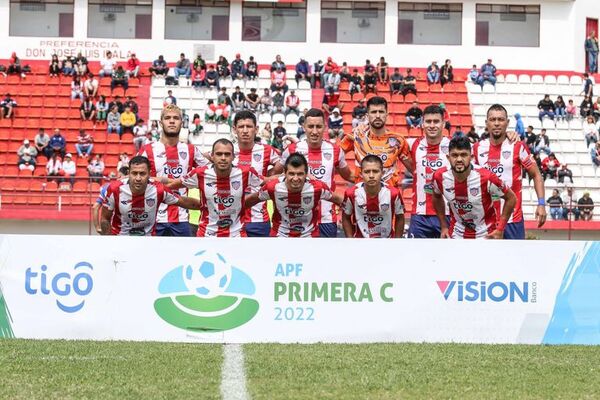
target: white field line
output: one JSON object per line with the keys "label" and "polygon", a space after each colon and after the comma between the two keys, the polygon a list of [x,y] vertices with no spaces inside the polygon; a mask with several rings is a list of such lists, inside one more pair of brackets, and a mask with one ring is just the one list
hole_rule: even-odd
{"label": "white field line", "polygon": [[244,364],[244,356],[242,344],[223,344],[223,360],[220,391],[223,400],[249,400],[250,398],[246,386],[246,378]]}

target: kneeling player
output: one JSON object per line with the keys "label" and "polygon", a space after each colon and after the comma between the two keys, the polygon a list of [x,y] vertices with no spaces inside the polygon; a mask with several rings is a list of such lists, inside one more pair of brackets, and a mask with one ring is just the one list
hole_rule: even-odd
{"label": "kneeling player", "polygon": [[346,237],[369,238],[401,238],[404,231],[404,207],[400,193],[397,189],[386,185],[382,182],[383,172],[383,164],[380,158],[374,155],[368,155],[362,159],[360,167],[362,182],[350,188],[346,192],[343,207],[342,223]]}
{"label": "kneeling player", "polygon": [[[433,203],[441,225],[441,238],[477,238],[502,239],[506,224],[516,204],[516,197],[513,191],[509,188],[492,172],[479,166],[472,166],[471,161],[471,146],[469,140],[465,137],[460,137],[450,140],[448,158],[451,168],[443,167],[435,172],[433,178]],[[498,197],[505,200],[499,222],[493,203]],[[450,227],[448,227],[445,215],[444,198],[448,203],[451,213]]]}
{"label": "kneeling player", "polygon": [[200,201],[186,197],[180,197],[174,194],[161,183],[150,179],[150,161],[144,156],[134,156],[129,163],[129,177],[124,179],[111,182],[107,190],[103,206],[101,218],[101,234],[106,235],[120,235],[143,236],[155,235],[156,218],[159,208],[162,204],[173,205],[189,209],[200,209]]}
{"label": "kneeling player", "polygon": [[273,200],[275,206],[271,236],[286,237],[319,237],[318,222],[320,200],[326,200],[340,206],[342,202],[342,197],[330,191],[328,186],[320,181],[308,178],[308,163],[305,157],[298,153],[293,153],[286,159],[284,167],[284,180],[272,180],[267,183],[257,192],[246,197],[245,206],[251,207],[262,201]]}

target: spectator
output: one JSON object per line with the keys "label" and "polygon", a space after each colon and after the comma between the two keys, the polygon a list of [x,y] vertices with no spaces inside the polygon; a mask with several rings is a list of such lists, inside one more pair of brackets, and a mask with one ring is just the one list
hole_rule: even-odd
{"label": "spectator", "polygon": [[515,132],[520,135],[519,136],[521,140],[525,140],[525,130],[521,115],[519,113],[515,113],[515,121],[516,119],[515,128]]}
{"label": "spectator", "polygon": [[375,66],[371,63],[369,59],[368,58],[365,62],[364,70],[365,74],[367,71],[372,73],[375,74],[376,70]]}
{"label": "spectator", "polygon": [[566,109],[566,105],[561,95],[559,95],[558,97],[557,95],[557,100],[555,101],[554,106],[555,114],[558,121],[562,118],[563,121],[565,121],[567,117]]}
{"label": "spectator", "polygon": [[128,88],[128,76],[122,66],[118,66],[113,72],[112,74],[111,87],[111,94],[113,93],[112,92],[116,86],[122,86],[124,89],[125,94]]}
{"label": "spectator", "polygon": [[221,55],[218,60],[216,64],[216,68],[218,76],[221,78],[226,78],[230,76],[229,63],[227,59],[223,56]]}
{"label": "spectator", "polygon": [[234,79],[241,80],[245,78],[245,64],[243,60],[241,58],[241,54],[237,53],[234,60],[232,61],[231,66],[231,73],[232,79]]}
{"label": "spectator", "polygon": [[477,84],[479,84],[480,79],[481,75],[479,69],[478,69],[476,64],[473,64],[472,68],[469,72],[468,76],[472,83]]}
{"label": "spectator", "polygon": [[67,56],[62,62],[62,71],[64,76],[73,76],[75,73],[74,65],[75,61],[75,58],[71,56]]}
{"label": "spectator", "polygon": [[571,121],[577,114],[577,108],[574,104],[573,100],[571,99],[568,100],[568,104],[566,107],[566,119],[567,121]]}
{"label": "spectator", "polygon": [[122,152],[119,156],[119,160],[117,164],[117,170],[119,170],[124,167],[128,167],[128,166],[130,159],[127,153],[126,152]]}
{"label": "spectator", "polygon": [[46,172],[49,181],[56,180],[54,181],[59,181],[60,179],[59,177],[63,175],[62,168],[62,162],[57,152],[55,152],[52,156],[47,162],[46,167]]}
{"label": "spectator", "polygon": [[50,137],[43,128],[40,128],[34,139],[34,145],[38,154],[43,154],[48,160],[52,156],[53,150],[49,145],[50,141]]}
{"label": "spectator", "polygon": [[308,63],[305,59],[301,58],[299,62],[296,64],[295,69],[295,80],[298,85],[301,80],[305,80],[310,82],[311,78],[310,71],[310,67]]}
{"label": "spectator", "polygon": [[535,153],[538,154],[542,151],[548,155],[552,154],[551,153],[551,150],[549,145],[550,141],[549,138],[546,133],[546,129],[541,129],[540,133],[537,138],[536,141]]}
{"label": "spectator", "polygon": [[222,104],[226,104],[228,106],[232,107],[233,105],[232,101],[230,97],[227,93],[227,90],[224,86],[219,93],[217,97],[217,103],[218,105]]}
{"label": "spectator", "polygon": [[451,61],[450,59],[446,59],[444,64],[440,69],[440,81],[442,89],[443,90],[444,85],[448,83],[452,83],[454,78],[453,71],[453,66],[451,65]]}
{"label": "spectator", "polygon": [[14,108],[17,107],[17,103],[12,97],[10,93],[6,93],[5,97],[0,103],[1,112],[0,113],[0,119],[5,118],[12,118],[13,116]]}
{"label": "spectator", "polygon": [[598,53],[599,51],[598,40],[596,36],[596,33],[593,29],[588,36],[585,41],[585,49],[587,56],[588,60],[588,72],[592,74],[597,72]]}
{"label": "spectator", "polygon": [[80,77],[77,75],[75,75],[71,83],[71,99],[74,100],[78,98],[82,100],[83,101],[85,97],[84,95]]}
{"label": "spectator", "polygon": [[246,74],[247,78],[251,80],[255,80],[257,78],[258,70],[258,65],[255,61],[253,56],[249,56],[249,60],[246,64]]}
{"label": "spectator", "polygon": [[270,123],[266,123],[260,132],[259,136],[261,139],[261,143],[270,145],[272,138],[272,132],[271,125]]}
{"label": "spectator", "polygon": [[165,107],[169,105],[175,105],[177,104],[177,100],[175,96],[173,96],[173,94],[172,90],[168,90],[167,92],[167,96],[164,98],[163,103],[163,107]]}
{"label": "spectator", "polygon": [[552,193],[552,196],[548,198],[546,202],[550,209],[550,215],[553,220],[558,220],[562,218],[563,208],[564,203],[562,199],[559,195],[559,191],[555,188]]}
{"label": "spectator", "polygon": [[187,57],[186,59],[184,52],[180,54],[180,59],[177,61],[174,70],[176,80],[177,79],[182,75],[183,75],[188,79],[190,78],[191,74],[191,66],[190,61]]}
{"label": "spectator", "polygon": [[387,84],[388,80],[389,80],[388,67],[388,63],[386,62],[384,57],[380,57],[380,61],[377,65],[377,70],[379,83],[383,84]]}
{"label": "spectator", "polygon": [[54,134],[53,135],[50,139],[49,145],[52,150],[53,154],[58,154],[62,157],[64,157],[65,153],[66,146],[66,142],[65,138],[61,135],[60,131],[58,128],[54,130]]}
{"label": "spectator", "polygon": [[8,74],[20,74],[21,78],[25,78],[26,76],[24,72],[23,66],[21,65],[21,61],[19,57],[17,57],[16,52],[12,52],[11,56],[8,61],[7,75]]}
{"label": "spectator", "polygon": [[580,216],[583,221],[590,221],[593,215],[594,203],[591,197],[590,198],[590,193],[586,191],[581,198],[577,201],[579,212],[580,210]]}
{"label": "spectator", "polygon": [[525,140],[526,144],[529,149],[530,153],[535,154],[535,149],[537,140],[537,136],[534,132],[533,129],[533,125],[532,127],[531,125],[527,127]]}
{"label": "spectator", "polygon": [[284,95],[281,91],[280,89],[277,89],[273,95],[273,100],[271,112],[272,116],[275,113],[282,113],[286,110],[284,105],[285,101]]}
{"label": "spectator", "polygon": [[316,83],[319,82],[319,86],[320,88],[324,88],[325,84],[324,76],[325,70],[324,64],[323,64],[322,60],[318,60],[313,66],[313,73],[311,79],[311,86],[312,88],[316,88]]}
{"label": "spectator", "polygon": [[119,106],[115,105],[110,108],[110,111],[107,116],[107,131],[110,135],[110,133],[117,133],[120,138],[123,132],[120,121],[122,117],[118,111],[118,107]]}
{"label": "spectator", "polygon": [[407,110],[406,115],[406,121],[408,126],[409,132],[413,128],[420,128],[422,123],[423,111],[418,107],[418,103],[416,101],[412,103],[412,107]]}
{"label": "spectator", "polygon": [[219,76],[213,65],[211,65],[213,64],[209,65],[208,70],[206,74],[206,79],[205,84],[209,89],[213,87],[215,87],[218,91],[220,87],[219,82]]}
{"label": "spectator", "polygon": [[112,75],[114,70],[117,63],[117,60],[112,57],[112,53],[110,50],[106,52],[106,56],[100,63],[101,68],[98,74],[102,77],[106,76],[110,76]]}
{"label": "spectator", "polygon": [[133,133],[133,127],[135,126],[137,119],[135,115],[131,110],[129,107],[125,107],[125,111],[120,115],[120,122],[122,130],[122,134],[128,132]]}
{"label": "spectator", "polygon": [[365,93],[366,94],[370,92],[377,94],[377,78],[375,74],[372,69],[365,69],[364,73],[364,77]]}
{"label": "spectator", "polygon": [[339,94],[334,92],[333,88],[330,88],[324,95],[322,103],[322,107],[327,113],[331,113],[334,108],[339,108],[341,111],[343,108],[343,104],[339,102]]}
{"label": "spectator", "polygon": [[241,93],[240,87],[236,85],[234,93],[232,94],[231,99],[233,107],[233,111],[236,112],[242,110],[244,110],[246,105],[246,97],[242,91]]}
{"label": "spectator", "polygon": [[328,57],[323,69],[324,69],[323,75],[323,79],[325,83],[326,86],[329,78],[329,77],[334,70],[338,70],[339,68],[337,63],[333,61],[332,57]]}
{"label": "spectator", "polygon": [[363,77],[358,73],[358,69],[354,68],[352,74],[349,78],[349,83],[348,87],[349,91],[349,94],[352,95],[355,93],[359,93],[363,90],[361,88]]}
{"label": "spectator", "polygon": [[82,120],[90,120],[90,121],[94,119],[96,112],[96,108],[92,101],[92,97],[87,97],[84,101],[80,106],[80,115]]}
{"label": "spectator", "polygon": [[542,171],[543,179],[546,180],[547,178],[556,179],[557,177],[557,172],[561,164],[556,158],[554,153],[550,153],[542,162]]}
{"label": "spectator", "polygon": [[88,173],[89,173],[90,181],[100,183],[102,179],[105,167],[101,154],[97,154],[89,163],[87,167]]}
{"label": "spectator", "polygon": [[464,137],[466,136],[464,132],[463,133],[462,128],[461,126],[457,126],[452,136],[452,139],[457,138]]}
{"label": "spectator", "polygon": [[62,172],[59,174],[65,178],[60,180],[62,183],[65,179],[69,179],[69,182],[72,188],[75,182],[76,168],[76,163],[72,159],[71,153],[67,153],[64,158],[62,165]]}
{"label": "spectator", "polygon": [[56,54],[52,54],[51,60],[49,64],[49,76],[52,77],[57,77],[61,71],[61,63]]}
{"label": "spectator", "polygon": [[129,107],[134,114],[136,114],[136,120],[138,117],[139,108],[133,97],[129,96],[128,95],[127,99],[124,104],[125,107]]}
{"label": "spectator", "polygon": [[567,164],[562,164],[560,168],[557,172],[558,179],[558,183],[564,183],[565,177],[569,177],[570,183],[573,183],[573,174],[571,170],[569,169]]}
{"label": "spectator", "polygon": [[200,69],[201,70],[206,70],[207,68],[207,66],[205,61],[202,57],[201,54],[197,54],[197,56],[194,60],[193,65],[193,69],[196,70]]}
{"label": "spectator", "polygon": [[580,105],[580,113],[581,117],[585,118],[589,116],[592,116],[593,110],[593,105],[590,97],[586,95],[582,101]]}
{"label": "spectator", "polygon": [[199,135],[203,130],[203,125],[202,127],[200,115],[197,113],[193,115],[192,122],[190,125],[190,133],[194,135],[195,136]]}
{"label": "spectator", "polygon": [[295,90],[292,89],[286,97],[285,100],[285,114],[286,116],[290,114],[291,113],[295,113],[298,117],[300,114],[299,108],[300,104],[300,100],[299,97],[295,94]]}
{"label": "spectator", "polygon": [[595,169],[596,170],[599,166],[600,168],[600,142],[597,142],[592,148],[590,152],[591,158],[592,163]]}
{"label": "spectator", "polygon": [[472,125],[469,131],[466,135],[470,142],[473,144],[479,141],[480,139],[478,134],[476,133],[474,125],[473,127]]}
{"label": "spectator", "polygon": [[554,120],[555,113],[554,106],[554,102],[550,98],[549,94],[545,94],[543,99],[539,101],[537,107],[539,111],[539,119],[542,123],[543,117],[548,116],[552,120]]}
{"label": "spectator", "polygon": [[442,111],[443,111],[444,127],[447,130],[449,134],[451,130],[450,116],[445,104],[446,103],[440,103],[439,106]]}
{"label": "spectator", "polygon": [[161,134],[161,130],[157,120],[153,120],[149,129],[153,141],[159,141],[160,139]]}
{"label": "spectator", "polygon": [[391,95],[398,94],[400,94],[402,90],[403,84],[404,79],[402,75],[399,71],[399,68],[394,68],[394,72],[390,78],[390,89]]}
{"label": "spectator", "polygon": [[430,85],[432,84],[439,83],[440,77],[440,71],[436,61],[432,61],[432,63],[428,66],[427,71],[427,80]]}
{"label": "spectator", "polygon": [[199,67],[195,67],[193,72],[192,75],[192,87],[195,89],[199,89],[204,86],[205,86],[206,76],[206,70]]}
{"label": "spectator", "polygon": [[108,108],[109,110],[113,109],[111,108],[116,105],[118,109],[118,112],[121,113],[124,111],[124,104],[119,100],[121,99],[120,96],[116,95],[113,100],[109,103]]}
{"label": "spectator", "polygon": [[572,214],[574,216],[574,220],[579,220],[580,214],[580,210],[576,205],[575,196],[572,184],[567,184],[565,190],[562,195],[563,205],[562,216],[564,220],[569,220],[569,214]]}
{"label": "spectator", "polygon": [[286,129],[283,126],[283,121],[278,121],[276,126],[273,130],[273,137],[271,145],[276,148],[280,150],[280,151],[283,150],[283,137],[287,135]]}
{"label": "spectator", "polygon": [[351,77],[349,66],[348,68],[347,62],[343,62],[341,67],[339,68],[338,72],[342,81],[349,81],[350,75]]}
{"label": "spectator", "polygon": [[33,172],[35,168],[36,164],[36,158],[38,153],[35,147],[30,145],[29,140],[25,139],[22,144],[17,151],[18,159],[17,163],[19,170],[23,170],[27,169]]}
{"label": "spectator", "polygon": [[88,79],[85,80],[83,84],[83,92],[85,96],[85,97],[89,97],[96,98],[98,93],[99,85],[99,84],[98,80],[94,77],[93,73],[89,73],[88,75]]}
{"label": "spectator", "polygon": [[252,88],[251,87],[250,92],[246,97],[245,95],[246,101],[246,108],[254,112],[256,112],[258,109],[260,102],[258,94],[256,92],[256,88]]}
{"label": "spectator", "polygon": [[309,109],[305,108],[302,113],[299,117],[297,123],[297,130],[296,135],[297,139],[301,140],[305,135],[306,133],[304,129],[304,124],[306,120],[306,115]]}
{"label": "spectator", "polygon": [[131,53],[129,58],[127,62],[127,67],[126,72],[128,77],[131,78],[131,77],[138,78],[139,74],[140,66],[139,58],[138,60],[135,53]]}
{"label": "spectator", "polygon": [[582,127],[584,135],[586,142],[587,148],[590,148],[590,144],[598,142],[598,134],[599,130],[598,127],[599,124],[595,122],[593,116],[588,116]]}
{"label": "spectator", "polygon": [[490,82],[495,88],[496,80],[497,80],[496,75],[497,69],[493,64],[491,59],[488,59],[486,64],[483,64],[480,71],[480,75],[477,82],[482,88],[485,82]]}
{"label": "spectator", "polygon": [[593,91],[594,83],[590,77],[588,73],[584,73],[583,76],[583,90],[582,94],[589,97],[591,99],[593,96]]}
{"label": "spectator", "polygon": [[133,129],[133,141],[136,153],[138,153],[142,147],[146,144],[146,138],[148,131],[148,127],[144,123],[144,119],[139,119]]}
{"label": "spectator", "polygon": [[415,96],[417,95],[416,84],[416,79],[413,75],[412,73],[412,69],[408,68],[406,72],[406,75],[404,81],[402,92],[403,98],[405,99],[407,94],[410,93],[414,94]]}
{"label": "spectator", "polygon": [[[83,76],[87,74],[88,68],[88,62],[87,58],[83,56],[81,52],[80,51],[75,59],[74,66],[75,73],[80,76]],[[64,169],[64,164],[63,167]]]}
{"label": "spectator", "polygon": [[280,55],[276,55],[275,61],[272,62],[270,70],[272,72],[277,71],[275,70],[280,69],[285,72],[286,70],[286,66],[282,59]]}
{"label": "spectator", "polygon": [[338,92],[340,83],[341,83],[341,78],[339,74],[337,69],[334,69],[328,76],[326,85],[326,89],[333,88],[334,92]]}
{"label": "spectator", "polygon": [[286,83],[286,75],[284,71],[280,68],[277,69],[271,73],[271,84],[270,88],[272,92],[278,89],[282,89],[284,93],[288,91],[288,86]]}
{"label": "spectator", "polygon": [[597,100],[594,104],[593,102],[592,112],[592,116],[593,115],[596,122],[600,119],[600,96],[599,97],[598,95]]}
{"label": "spectator", "polygon": [[79,135],[77,139],[77,143],[75,145],[78,157],[83,157],[87,159],[89,158],[93,150],[94,145],[93,144],[93,140],[92,136],[83,129],[79,129]]}
{"label": "spectator", "polygon": [[167,76],[169,69],[163,55],[159,55],[157,59],[153,61],[152,65],[149,69],[149,71],[152,75],[153,77],[158,78],[164,78]]}
{"label": "spectator", "polygon": [[262,113],[272,112],[273,100],[268,89],[265,88],[263,94],[260,98],[259,111]]}
{"label": "spectator", "polygon": [[[488,139],[489,139],[490,135],[488,130],[487,127],[485,127],[483,132],[481,133],[480,138],[481,141]],[[537,136],[536,139],[537,141]],[[540,164],[541,166],[541,161]]]}
{"label": "spectator", "polygon": [[354,129],[360,124],[365,121],[367,112],[367,108],[365,105],[365,100],[363,99],[359,99],[358,102],[357,106],[355,106],[352,112],[352,128]]}
{"label": "spectator", "polygon": [[334,108],[332,112],[328,118],[328,131],[330,140],[334,141],[335,139],[343,137],[344,133],[343,128],[343,119],[338,108]]}
{"label": "spectator", "polygon": [[107,103],[106,102],[106,98],[102,94],[96,104],[96,120],[97,122],[101,122],[106,121],[107,116],[109,108]]}

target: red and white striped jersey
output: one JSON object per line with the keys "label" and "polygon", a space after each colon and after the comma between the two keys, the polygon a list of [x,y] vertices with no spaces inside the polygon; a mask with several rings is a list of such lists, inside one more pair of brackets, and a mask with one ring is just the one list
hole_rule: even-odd
{"label": "red and white striped jersey", "polygon": [[[309,169],[309,173],[318,180],[324,183],[335,193],[335,176],[337,168],[345,168],[347,164],[344,153],[339,146],[330,142],[323,140],[322,144],[320,149],[310,149],[306,141],[301,141],[297,143],[293,143],[283,152],[282,159],[283,164],[292,153],[299,153],[303,155],[307,158]],[[326,201],[321,201],[320,214],[318,223],[333,223],[337,222],[337,215],[333,203]]]}
{"label": "red and white striped jersey", "polygon": [[494,174],[481,166],[473,166],[470,173],[464,182],[456,181],[451,170],[445,167],[438,170],[434,173],[433,184],[434,193],[441,194],[449,204],[451,212],[451,218],[449,233],[452,238],[482,238],[495,230],[497,221],[497,214],[492,202],[506,193],[509,188]]}
{"label": "red and white striped jersey", "polygon": [[383,184],[377,196],[369,197],[364,188],[364,183],[361,182],[346,190],[342,208],[345,214],[352,217],[357,227],[355,231],[354,237],[359,238],[388,238],[393,237],[394,216],[404,214],[404,206],[401,195],[397,189]]}
{"label": "red and white striped jersey", "polygon": [[197,236],[204,237],[239,237],[242,233],[242,223],[241,218],[244,211],[244,195],[249,186],[259,186],[261,179],[253,169],[233,167],[229,177],[221,178],[217,177],[216,172],[212,166],[205,166],[196,168],[181,179],[183,184],[188,188],[196,188],[200,189],[202,207]]}
{"label": "red and white striped jersey", "polygon": [[[433,175],[435,171],[443,167],[451,167],[447,158],[450,140],[444,136],[438,145],[428,145],[426,138],[418,139],[408,139],[411,156],[413,160],[415,168],[413,175],[413,199],[412,214],[421,215],[432,216],[436,215],[432,200],[433,189],[432,188]],[[446,215],[448,215],[449,211],[446,205]]]}
{"label": "red and white striped jersey", "polygon": [[311,179],[307,179],[301,191],[296,193],[289,192],[287,188],[285,180],[274,180],[270,181],[261,188],[258,193],[260,200],[265,201],[270,199],[273,200],[275,206],[272,223],[271,236],[286,237],[319,237],[318,220],[320,204],[321,200],[330,200],[333,194],[327,185],[320,181]]}
{"label": "red and white striped jersey", "polygon": [[150,180],[144,194],[134,195],[128,183],[128,178],[111,182],[108,187],[104,201],[103,206],[109,210],[113,211],[113,215],[111,221],[111,233],[114,235],[124,235],[147,236],[154,235],[157,216],[159,208],[162,204],[172,205],[178,202],[178,196],[174,194],[162,184],[156,181]]}
{"label": "red and white striped jersey", "polygon": [[[234,165],[240,167],[253,168],[256,172],[262,176],[267,176],[269,166],[273,166],[280,161],[280,156],[272,146],[256,143],[251,151],[240,150],[236,143],[234,149],[235,158]],[[266,202],[262,202],[249,209],[246,210],[242,219],[242,223],[257,222],[269,222],[269,216]],[[250,187],[250,193],[258,192],[259,187]]]}
{"label": "red and white striped jersey", "polygon": [[[171,179],[177,179],[184,176],[194,168],[208,165],[209,161],[202,155],[201,151],[193,145],[179,142],[174,146],[167,146],[161,142],[147,144],[141,148],[138,154],[146,157],[150,160],[151,168],[150,174],[154,177],[167,177]],[[158,211],[157,223],[168,223],[189,222],[189,217],[188,210],[173,205],[169,206],[163,204]],[[187,195],[187,188],[182,188],[177,191],[182,196]]]}
{"label": "red and white striped jersey", "polygon": [[[512,143],[507,139],[499,145],[495,145],[491,144],[490,140],[486,139],[474,145],[473,150],[474,162],[482,166],[491,171],[507,185],[512,189],[518,199],[510,219],[509,223],[523,221],[522,202],[522,168],[529,169],[535,162],[532,157],[527,146],[521,141]],[[496,210],[499,216],[505,201],[502,200],[495,203]]]}

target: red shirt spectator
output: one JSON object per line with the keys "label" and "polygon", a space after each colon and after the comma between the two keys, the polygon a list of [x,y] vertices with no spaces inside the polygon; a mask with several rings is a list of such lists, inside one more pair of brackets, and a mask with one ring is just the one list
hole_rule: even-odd
{"label": "red shirt spectator", "polygon": [[325,73],[330,73],[334,70],[338,70],[339,68],[338,64],[333,61],[332,58],[333,57],[328,57],[327,62],[324,67]]}

